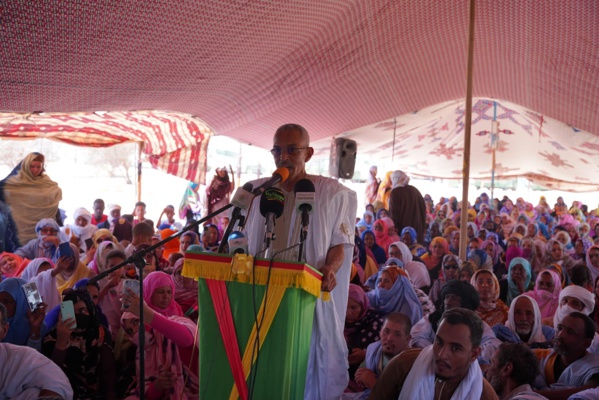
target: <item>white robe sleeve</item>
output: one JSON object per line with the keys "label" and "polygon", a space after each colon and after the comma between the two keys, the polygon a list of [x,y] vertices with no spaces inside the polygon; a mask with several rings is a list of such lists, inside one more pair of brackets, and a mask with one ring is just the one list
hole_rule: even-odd
{"label": "white robe sleeve", "polygon": [[21,399],[29,399],[36,398],[42,389],[50,390],[57,393],[66,400],[73,400],[73,392],[68,379],[61,369],[53,362],[35,350],[25,346],[18,346],[6,343],[0,343],[0,360],[2,360],[2,368],[0,368],[0,398]]}

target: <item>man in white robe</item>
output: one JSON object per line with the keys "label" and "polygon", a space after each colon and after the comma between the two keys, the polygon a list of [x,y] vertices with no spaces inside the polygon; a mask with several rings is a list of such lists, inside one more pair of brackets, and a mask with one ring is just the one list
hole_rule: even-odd
{"label": "man in white robe", "polygon": [[[275,239],[272,244],[274,253],[298,243],[301,226],[301,213],[296,210],[294,187],[299,180],[308,179],[315,185],[315,205],[311,214],[304,249],[306,263],[323,273],[322,291],[331,291],[331,301],[317,300],[312,335],[304,399],[339,399],[348,383],[348,373],[347,348],[343,334],[354,244],[354,228],[357,211],[357,195],[334,179],[306,174],[305,164],[312,156],[314,151],[309,145],[309,135],[303,127],[293,124],[282,125],[276,132],[271,152],[278,168],[287,167],[290,175],[287,180],[277,185],[285,195],[284,213],[275,222]],[[249,253],[255,255],[264,249],[265,219],[260,213],[260,196],[253,201],[245,226]],[[275,259],[298,261],[298,247],[276,255]],[[254,189],[267,180],[252,181]]]}
{"label": "man in white robe", "polygon": [[[48,397],[48,398],[69,400],[73,399],[73,392],[68,379],[61,369],[49,359],[30,347],[14,345],[7,343],[0,343],[0,358],[1,362],[0,375],[0,399],[27,400]],[[4,305],[0,303],[0,341],[3,339],[9,327],[7,320],[7,310]]]}

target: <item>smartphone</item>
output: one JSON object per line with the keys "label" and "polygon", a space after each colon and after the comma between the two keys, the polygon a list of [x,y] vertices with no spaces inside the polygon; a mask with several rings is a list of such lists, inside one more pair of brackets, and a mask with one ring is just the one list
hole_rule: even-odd
{"label": "smartphone", "polygon": [[86,249],[89,250],[93,247],[93,239],[91,238],[87,238],[89,239],[85,239],[85,241]]}
{"label": "smartphone", "polygon": [[67,257],[74,257],[71,247],[69,242],[64,242],[59,244],[59,253],[60,257],[66,256]]}
{"label": "smartphone", "polygon": [[[76,321],[73,302],[70,300],[66,301],[61,302],[61,313],[62,319],[63,321],[67,319],[71,318],[75,321]],[[76,328],[76,322],[73,323],[75,324],[70,327],[75,328]]]}
{"label": "smartphone", "polygon": [[124,279],[123,282],[123,293],[125,293],[126,289],[129,289],[137,295],[139,296],[139,291],[140,293],[139,286],[139,282],[138,280],[130,279]]}
{"label": "smartphone", "polygon": [[43,301],[37,287],[36,282],[28,282],[22,286],[26,296],[29,306],[29,307],[32,312],[36,310]]}
{"label": "smartphone", "polygon": [[[122,289],[123,293],[125,293],[127,289],[128,289],[135,293],[139,296],[139,281],[132,279],[124,279]],[[127,302],[123,302],[121,308],[121,310],[126,311],[129,307],[129,303]]]}

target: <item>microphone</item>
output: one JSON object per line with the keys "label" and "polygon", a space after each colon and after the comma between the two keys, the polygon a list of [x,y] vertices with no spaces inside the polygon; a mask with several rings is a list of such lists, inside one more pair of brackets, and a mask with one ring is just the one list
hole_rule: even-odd
{"label": "microphone", "polygon": [[245,235],[240,231],[236,231],[230,234],[228,241],[229,254],[248,254],[248,248],[247,239]]}
{"label": "microphone", "polygon": [[228,243],[228,239],[233,229],[236,222],[239,221],[239,225],[242,225],[244,221],[244,217],[241,213],[242,210],[247,210],[255,197],[252,193],[253,185],[249,182],[237,189],[231,201],[234,206],[229,223],[225,231],[217,252],[222,254],[224,251],[224,246]]}
{"label": "microphone", "polygon": [[289,169],[285,167],[278,167],[273,173],[271,178],[253,191],[253,195],[258,195],[262,193],[266,190],[281,182],[285,182],[289,176]]}
{"label": "microphone", "polygon": [[282,215],[284,208],[284,202],[285,198],[282,190],[275,188],[269,188],[265,190],[260,199],[260,212],[266,219],[266,228],[265,239],[266,249],[269,250],[272,240],[276,239],[274,236],[274,231],[275,219],[280,217]]}
{"label": "microphone", "polygon": [[309,215],[313,210],[315,206],[315,187],[312,181],[308,179],[301,179],[294,185],[295,201],[297,206],[297,210],[301,212],[301,220],[302,228],[300,232],[300,243],[298,255],[298,262],[302,262],[303,259],[304,245],[307,235],[309,222]]}
{"label": "microphone", "polygon": [[308,179],[301,179],[295,184],[294,188],[295,198],[295,202],[297,206],[297,210],[301,212],[302,218],[302,225],[305,229],[309,224],[309,214],[312,213],[313,209],[315,206],[315,187],[313,183]]}

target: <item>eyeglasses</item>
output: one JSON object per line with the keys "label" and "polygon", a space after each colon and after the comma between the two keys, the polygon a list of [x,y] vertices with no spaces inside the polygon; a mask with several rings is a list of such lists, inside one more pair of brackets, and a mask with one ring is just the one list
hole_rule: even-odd
{"label": "eyeglasses", "polygon": [[48,234],[53,235],[57,234],[58,231],[56,229],[52,228],[43,228],[39,231],[43,234]]}
{"label": "eyeglasses", "polygon": [[298,155],[301,150],[307,149],[310,147],[300,147],[291,146],[282,148],[276,147],[275,147],[269,151],[275,157],[280,157],[284,151],[289,157],[290,156]]}
{"label": "eyeglasses", "polygon": [[445,265],[444,268],[447,269],[457,269],[460,267],[456,264],[452,264],[450,265]]}

